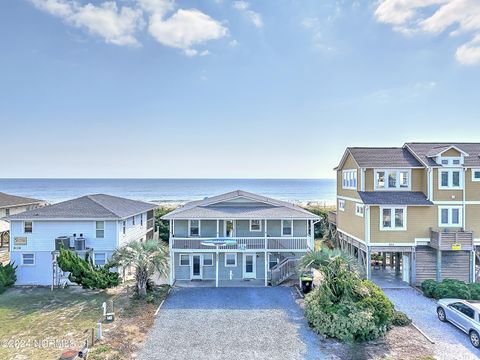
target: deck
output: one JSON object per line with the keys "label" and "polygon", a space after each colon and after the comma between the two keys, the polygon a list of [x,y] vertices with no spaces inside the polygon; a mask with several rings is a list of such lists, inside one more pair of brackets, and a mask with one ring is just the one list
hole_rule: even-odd
{"label": "deck", "polygon": [[[274,252],[291,251],[295,252],[298,251],[302,252],[310,250],[308,237],[280,237],[276,238],[270,237],[233,237],[227,239],[230,241],[234,241],[236,244],[219,246],[219,250],[224,251],[265,251]],[[202,243],[209,240],[216,240],[216,238],[171,238],[171,246],[172,250],[191,250],[212,252],[211,251],[216,248]]]}

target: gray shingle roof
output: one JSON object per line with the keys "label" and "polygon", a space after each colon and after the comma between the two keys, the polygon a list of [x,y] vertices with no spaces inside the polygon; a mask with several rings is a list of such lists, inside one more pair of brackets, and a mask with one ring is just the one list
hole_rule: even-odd
{"label": "gray shingle roof", "polygon": [[405,145],[409,147],[415,154],[416,156],[429,166],[440,166],[430,157],[438,153],[447,149],[452,146],[454,146],[468,154],[470,156],[465,156],[465,160],[464,165],[469,167],[474,166],[480,166],[480,143],[406,143]]}
{"label": "gray shingle roof", "polygon": [[45,201],[40,200],[36,199],[19,196],[8,194],[1,192],[0,193],[0,208],[9,207],[19,206],[21,205],[34,204],[45,203]]}
{"label": "gray shingle roof", "polygon": [[359,167],[365,168],[386,167],[401,167],[405,168],[412,167],[422,167],[422,165],[407,149],[401,148],[392,148],[390,147],[386,148],[370,147],[366,148],[354,147],[350,147],[348,150],[355,160]]}
{"label": "gray shingle roof", "polygon": [[429,206],[434,204],[427,199],[426,195],[422,192],[402,191],[373,191],[369,192],[358,192],[364,204],[371,205],[392,205]]}
{"label": "gray shingle roof", "polygon": [[53,219],[123,219],[150,210],[155,209],[158,205],[104,194],[96,194],[94,195],[89,195],[55,204],[36,209],[13,215],[6,218],[10,220]]}
{"label": "gray shingle roof", "polygon": [[[240,190],[235,191],[202,200],[190,202],[162,217],[167,220],[174,219],[263,219],[308,219],[317,220],[319,217],[296,205]],[[247,202],[233,202],[244,197]]]}

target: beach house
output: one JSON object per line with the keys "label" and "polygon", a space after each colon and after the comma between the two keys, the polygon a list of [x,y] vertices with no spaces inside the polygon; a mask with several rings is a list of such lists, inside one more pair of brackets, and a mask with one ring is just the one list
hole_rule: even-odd
{"label": "beach house", "polygon": [[190,285],[194,283],[210,286],[257,285],[266,286],[270,284],[279,284],[293,275],[299,258],[308,251],[314,249],[314,223],[321,218],[300,207],[287,202],[277,200],[240,190],[188,203],[162,217],[170,222],[170,239],[169,244],[171,256],[170,283]]}
{"label": "beach house", "polygon": [[369,278],[380,277],[387,281],[398,281],[410,284],[420,284],[423,280],[452,278],[471,282],[476,280],[476,250],[480,243],[480,143],[406,143],[402,147],[386,148],[368,147],[364,148],[352,147],[346,149],[337,167],[337,212],[330,215],[330,222],[337,227],[339,246],[358,258]]}
{"label": "beach house", "polygon": [[89,256],[96,265],[104,265],[112,255],[116,248],[133,240],[141,241],[153,238],[155,229],[154,214],[155,204],[102,194],[85,196],[12,215],[5,217],[10,223],[11,230],[10,253],[11,261],[17,265],[17,285],[59,285],[64,276],[55,261],[61,247],[70,249],[83,257]]}

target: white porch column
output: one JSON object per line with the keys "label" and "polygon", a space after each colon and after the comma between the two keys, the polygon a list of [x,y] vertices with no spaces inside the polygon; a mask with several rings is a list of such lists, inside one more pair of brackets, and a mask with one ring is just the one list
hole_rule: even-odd
{"label": "white porch column", "polygon": [[216,237],[219,238],[219,221],[217,218],[216,225]]}
{"label": "white porch column", "polygon": [[174,282],[175,275],[174,271],[175,263],[175,252],[171,251],[170,252],[170,275],[169,284],[172,286]]}
{"label": "white porch column", "polygon": [[264,266],[265,280],[265,286],[268,286],[268,255],[267,251],[265,251],[265,262]]}
{"label": "white porch column", "polygon": [[214,286],[218,287],[219,279],[219,255],[218,246],[216,246],[216,268],[215,283],[216,285]]}

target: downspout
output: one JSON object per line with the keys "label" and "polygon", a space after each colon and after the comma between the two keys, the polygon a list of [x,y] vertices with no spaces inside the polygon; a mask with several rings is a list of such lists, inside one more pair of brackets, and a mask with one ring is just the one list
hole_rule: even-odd
{"label": "downspout", "polygon": [[371,263],[370,265],[371,260],[370,239],[370,207],[369,205],[365,205],[364,217],[365,225],[365,233],[364,238],[365,236],[366,252],[366,275],[367,279],[371,280]]}

